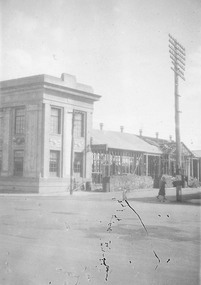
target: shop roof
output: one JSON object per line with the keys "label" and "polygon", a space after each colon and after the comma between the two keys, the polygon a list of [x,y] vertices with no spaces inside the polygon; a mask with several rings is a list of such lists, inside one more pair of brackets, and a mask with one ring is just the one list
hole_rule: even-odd
{"label": "shop roof", "polygon": [[[172,154],[170,155],[176,154],[176,142],[172,140],[171,141],[169,140],[158,138],[149,137],[145,136],[137,136],[139,137],[148,143],[156,146],[160,148],[164,154]],[[193,156],[193,152],[182,142],[181,143],[181,150],[183,155],[188,156]]]}
{"label": "shop roof", "polygon": [[201,150],[193,150],[192,152],[196,157],[201,158]]}
{"label": "shop roof", "polygon": [[92,134],[93,140],[92,145],[107,145],[108,148],[115,149],[126,150],[131,151],[135,151],[153,154],[162,154],[162,151],[156,146],[150,144],[146,142],[142,139],[140,138],[136,135],[128,133],[111,131],[99,130],[92,129]]}

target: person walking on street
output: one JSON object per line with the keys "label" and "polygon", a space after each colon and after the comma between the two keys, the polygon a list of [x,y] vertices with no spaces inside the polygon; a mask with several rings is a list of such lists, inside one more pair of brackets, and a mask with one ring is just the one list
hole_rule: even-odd
{"label": "person walking on street", "polygon": [[[165,176],[162,176],[160,181],[159,184],[159,192],[157,198],[158,199],[162,202],[166,202],[164,201],[167,200],[165,196],[165,188],[166,180]],[[162,197],[162,199],[159,198]]]}

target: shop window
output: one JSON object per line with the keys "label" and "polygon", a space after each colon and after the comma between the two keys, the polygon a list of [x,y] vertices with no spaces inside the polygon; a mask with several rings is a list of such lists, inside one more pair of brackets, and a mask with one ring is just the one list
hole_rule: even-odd
{"label": "shop window", "polygon": [[132,175],[135,171],[134,161],[134,157],[130,157],[130,172]]}
{"label": "shop window", "polygon": [[80,175],[81,177],[82,175],[82,171],[83,157],[82,153],[75,153],[74,158],[74,173],[79,173]]}
{"label": "shop window", "polygon": [[120,175],[121,173],[121,160],[120,156],[116,155],[114,156],[113,165],[114,171],[114,175]]}
{"label": "shop window", "polygon": [[18,108],[16,109],[15,110],[15,134],[24,134],[25,132],[25,109],[23,108]]}
{"label": "shop window", "polygon": [[0,134],[2,134],[3,130],[3,113],[1,108],[0,110]]}
{"label": "shop window", "polygon": [[130,172],[130,158],[126,156],[122,156],[122,174],[126,174]]}
{"label": "shop window", "polygon": [[53,107],[51,109],[51,123],[50,130],[52,134],[61,134],[61,109]]}
{"label": "shop window", "polygon": [[59,177],[60,173],[60,152],[58,151],[50,151],[50,157],[49,168],[50,176],[55,177]]}
{"label": "shop window", "polygon": [[24,155],[24,151],[20,150],[16,150],[15,152],[14,150],[14,168],[13,170],[14,176],[23,176],[23,169]]}
{"label": "shop window", "polygon": [[92,168],[92,172],[100,173],[101,171],[101,161],[100,154],[98,153],[93,153],[93,161]]}
{"label": "shop window", "polygon": [[84,137],[84,113],[79,112],[75,112],[74,115],[74,137],[77,138]]}
{"label": "shop window", "polygon": [[0,151],[0,174],[1,176],[2,168],[2,151]]}
{"label": "shop window", "polygon": [[4,133],[3,132],[3,119],[4,118],[0,117],[0,134]]}

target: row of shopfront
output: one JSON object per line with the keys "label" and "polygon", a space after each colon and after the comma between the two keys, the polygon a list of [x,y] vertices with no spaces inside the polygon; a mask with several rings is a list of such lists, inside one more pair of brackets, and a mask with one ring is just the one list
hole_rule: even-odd
{"label": "row of shopfront", "polygon": [[[149,138],[120,132],[114,132],[99,130],[94,130],[93,132],[96,144],[92,145],[93,158],[92,169],[92,182],[95,184],[102,183],[103,177],[110,177],[118,175],[122,175],[133,174],[141,176],[151,176],[155,182],[164,174],[175,177],[176,173],[176,153],[175,142],[153,138]],[[201,177],[200,168],[201,158],[192,152],[182,143],[181,145],[182,153],[182,174],[186,176],[189,179],[193,177],[200,181],[201,181]],[[126,149],[129,141],[133,148],[132,150]],[[118,138],[121,140],[121,147],[116,143]],[[144,148],[140,150],[139,149],[140,140]],[[149,150],[151,145],[152,152]],[[103,144],[104,141],[108,143]]]}
{"label": "row of shopfront", "polygon": [[140,176],[143,175],[155,177],[160,175],[160,156],[155,156],[138,152],[132,151],[117,150],[111,149],[108,151],[103,152],[103,151],[99,152],[98,150],[93,150],[92,176],[92,183],[101,183],[103,177],[119,175],[135,174]]}

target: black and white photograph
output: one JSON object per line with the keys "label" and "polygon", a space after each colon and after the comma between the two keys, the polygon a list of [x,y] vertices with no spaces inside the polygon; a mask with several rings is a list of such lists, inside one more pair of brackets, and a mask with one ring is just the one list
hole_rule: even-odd
{"label": "black and white photograph", "polygon": [[0,285],[201,285],[201,59],[201,0],[8,0],[0,0],[0,253]]}

